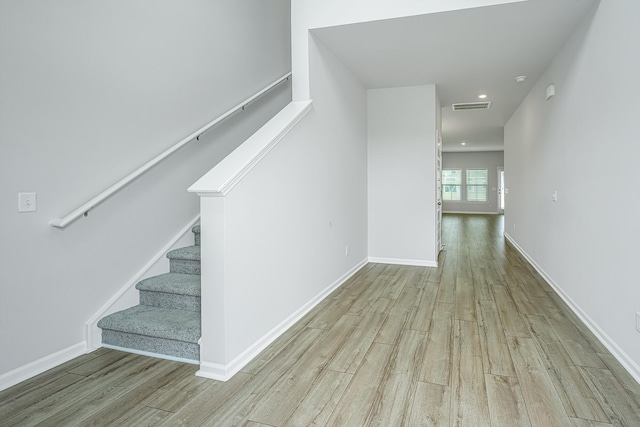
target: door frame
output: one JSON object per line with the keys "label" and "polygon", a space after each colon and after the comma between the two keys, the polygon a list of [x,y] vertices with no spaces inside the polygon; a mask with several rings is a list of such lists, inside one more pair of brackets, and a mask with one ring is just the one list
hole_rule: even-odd
{"label": "door frame", "polygon": [[435,137],[436,141],[435,154],[436,190],[436,245],[435,249],[436,255],[436,262],[438,261],[440,252],[442,251],[444,247],[442,243],[442,169],[442,140],[440,131],[437,127]]}
{"label": "door frame", "polygon": [[[504,166],[498,166],[497,169],[497,205],[496,209],[498,214],[504,214],[504,207],[501,202],[502,198],[504,195],[505,182],[504,177]],[[502,173],[502,180],[501,177],[501,171]]]}

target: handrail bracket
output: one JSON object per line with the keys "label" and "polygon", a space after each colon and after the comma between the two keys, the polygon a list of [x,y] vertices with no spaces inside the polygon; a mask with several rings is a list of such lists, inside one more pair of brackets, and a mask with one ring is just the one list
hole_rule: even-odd
{"label": "handrail bracket", "polygon": [[191,134],[155,157],[136,170],[105,190],[101,193],[62,218],[54,218],[49,223],[52,227],[61,228],[65,227],[70,223],[82,216],[87,217],[90,211],[103,201],[115,193],[186,144],[195,139],[199,141],[202,135],[214,126],[241,109],[244,110],[252,102],[284,81],[291,79],[292,73],[289,72],[283,76],[223,114]]}

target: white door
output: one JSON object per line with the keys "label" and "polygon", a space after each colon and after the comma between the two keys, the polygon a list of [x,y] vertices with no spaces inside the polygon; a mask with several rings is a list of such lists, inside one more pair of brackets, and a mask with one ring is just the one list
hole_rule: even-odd
{"label": "white door", "polygon": [[436,129],[436,142],[437,140],[436,149],[436,195],[436,261],[438,256],[443,247],[442,246],[442,173],[442,140],[439,131]]}
{"label": "white door", "polygon": [[498,214],[504,214],[505,200],[504,189],[505,191],[504,178],[504,167],[498,167]]}

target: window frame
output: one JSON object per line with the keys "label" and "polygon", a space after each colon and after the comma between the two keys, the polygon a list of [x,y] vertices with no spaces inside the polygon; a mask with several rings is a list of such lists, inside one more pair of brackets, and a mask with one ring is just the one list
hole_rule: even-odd
{"label": "window frame", "polygon": [[[448,168],[440,170],[442,174],[441,191],[441,197],[443,201],[454,202],[463,202],[463,169],[459,168]],[[459,171],[459,184],[444,183],[444,171]],[[453,186],[459,188],[459,191],[455,192],[445,191],[445,186],[449,187]],[[454,194],[459,195],[459,199],[449,199],[445,198],[445,194]]]}
{"label": "window frame", "polygon": [[[484,168],[469,168],[465,170],[465,191],[464,198],[467,203],[489,203],[489,173],[488,169]],[[470,177],[469,171],[485,171],[485,183],[483,184],[469,183],[470,178],[476,178],[474,177]],[[470,192],[468,188],[484,188],[484,200],[470,200],[469,197]],[[473,191],[473,192],[476,196],[478,193],[477,191]]]}

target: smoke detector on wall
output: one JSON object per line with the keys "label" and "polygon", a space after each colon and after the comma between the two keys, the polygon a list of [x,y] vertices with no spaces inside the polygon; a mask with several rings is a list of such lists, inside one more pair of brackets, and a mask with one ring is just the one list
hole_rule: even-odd
{"label": "smoke detector on wall", "polygon": [[456,103],[452,104],[453,111],[457,111],[480,110],[485,110],[489,109],[491,105],[491,100],[486,102],[478,102],[460,103]]}

